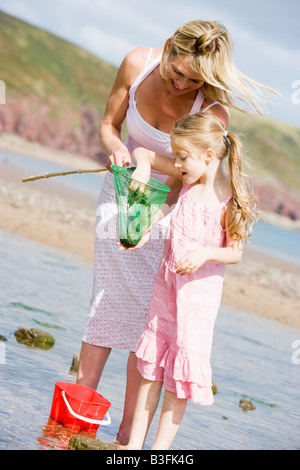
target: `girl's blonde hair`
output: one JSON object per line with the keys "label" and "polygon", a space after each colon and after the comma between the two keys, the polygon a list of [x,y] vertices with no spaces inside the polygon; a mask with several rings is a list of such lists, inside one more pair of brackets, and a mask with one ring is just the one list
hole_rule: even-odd
{"label": "girl's blonde hair", "polygon": [[214,150],[216,157],[223,161],[228,156],[228,167],[233,197],[233,201],[228,223],[228,230],[231,237],[236,240],[247,239],[251,234],[252,228],[258,217],[258,212],[255,207],[255,199],[249,192],[246,186],[245,178],[242,172],[242,148],[241,143],[236,134],[226,131],[218,119],[209,113],[199,113],[188,115],[176,122],[171,135],[171,139],[181,138],[185,139],[185,149],[189,150],[188,146],[193,145],[204,151],[210,148]]}
{"label": "girl's blonde hair", "polygon": [[166,41],[163,49],[162,58],[160,66],[160,73],[165,78],[165,68],[168,67],[167,60],[169,56],[190,56],[190,65],[192,70],[205,82],[201,88],[204,95],[207,100],[217,101],[224,105],[242,111],[246,111],[233,101],[236,98],[248,106],[248,100],[258,113],[262,113],[263,110],[259,103],[268,101],[261,90],[267,90],[277,94],[277,92],[266,86],[248,77],[240,72],[233,63],[232,44],[231,38],[226,28],[217,22],[213,21],[206,21],[196,20],[186,23],[177,29],[173,36]]}

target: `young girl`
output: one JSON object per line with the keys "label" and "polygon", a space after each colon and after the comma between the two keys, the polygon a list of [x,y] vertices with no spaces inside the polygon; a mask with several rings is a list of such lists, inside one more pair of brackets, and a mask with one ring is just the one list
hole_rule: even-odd
{"label": "young girl", "polygon": [[[221,299],[225,265],[237,263],[241,259],[244,241],[250,234],[257,213],[251,207],[252,197],[248,194],[241,172],[241,145],[236,135],[226,131],[220,122],[207,112],[187,116],[177,122],[171,136],[172,149],[175,157],[174,161],[141,148],[133,151],[133,159],[137,166],[133,177],[144,183],[148,181],[151,168],[179,178],[183,183],[165,241],[164,254],[156,278],[148,318],[148,324],[140,339],[136,352],[138,360],[138,369],[142,377],[129,442],[123,449],[142,449],[152,419],[158,404],[163,384],[165,392],[157,435],[152,449],[169,449],[182,419],[188,398],[203,405],[213,404],[212,379],[210,360],[214,326]],[[223,172],[222,161],[228,157],[229,181]],[[150,230],[137,247],[146,243],[150,235]]]}

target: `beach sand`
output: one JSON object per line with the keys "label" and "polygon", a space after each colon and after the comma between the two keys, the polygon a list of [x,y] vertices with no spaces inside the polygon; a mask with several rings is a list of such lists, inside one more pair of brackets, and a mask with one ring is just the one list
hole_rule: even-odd
{"label": "beach sand", "polygon": [[[0,229],[64,251],[77,256],[84,262],[93,265],[96,218],[97,196],[89,195],[63,186],[58,178],[22,183],[22,178],[28,176],[21,170],[2,163],[0,167]],[[243,259],[239,264],[227,267],[224,284],[222,303],[227,306],[275,320],[286,326],[300,328],[300,268],[253,250],[251,246],[244,251]],[[62,163],[71,168],[93,168],[98,165],[94,162],[85,158],[64,154],[34,145],[24,144],[19,140],[0,139],[0,148],[18,151],[32,156]]]}

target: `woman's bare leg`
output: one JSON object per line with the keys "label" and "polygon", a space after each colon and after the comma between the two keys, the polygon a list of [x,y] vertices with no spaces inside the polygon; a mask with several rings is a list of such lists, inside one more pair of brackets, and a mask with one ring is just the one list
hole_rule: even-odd
{"label": "woman's bare leg", "polygon": [[162,382],[157,382],[149,381],[143,378],[141,378],[133,420],[128,445],[120,447],[123,450],[137,450],[142,449],[151,423],[159,402],[160,396],[161,394]]}
{"label": "woman's bare leg", "polygon": [[[97,346],[82,342],[82,346],[80,355],[78,371],[76,383],[87,386],[96,390],[104,368],[111,351],[111,348]],[[137,359],[134,353],[129,353],[127,365],[127,381],[123,417],[116,440],[117,443],[122,444],[127,444],[129,437],[135,407],[141,378],[136,366]]]}
{"label": "woman's bare leg", "polygon": [[122,445],[126,445],[128,443],[132,422],[136,404],[137,400],[138,393],[141,380],[141,376],[137,369],[137,359],[135,353],[131,352],[129,354],[127,365],[127,380],[124,407],[122,421],[120,425],[118,434],[115,442]]}
{"label": "woman's bare leg", "polygon": [[81,384],[96,390],[104,368],[112,348],[101,347],[103,346],[97,346],[82,342],[82,346],[80,356],[78,370],[76,383]]}
{"label": "woman's bare leg", "polygon": [[152,450],[168,450],[170,447],[175,437],[186,409],[187,399],[181,399],[177,398],[176,394],[166,390],[162,407],[159,425],[155,441],[151,449]]}

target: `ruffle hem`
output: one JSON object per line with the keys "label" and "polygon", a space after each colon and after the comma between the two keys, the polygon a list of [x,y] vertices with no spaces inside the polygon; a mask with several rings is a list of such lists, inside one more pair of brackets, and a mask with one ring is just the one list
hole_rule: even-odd
{"label": "ruffle hem", "polygon": [[212,376],[210,362],[210,358],[206,355],[199,357],[192,354],[188,356],[185,350],[179,348],[175,351],[170,348],[168,341],[161,338],[158,343],[157,338],[145,331],[141,337],[136,350],[136,356],[143,361],[153,365],[154,367],[158,366],[163,368],[174,380],[176,389],[176,394],[178,398],[191,399],[191,401],[199,403],[202,405],[210,405],[214,403],[214,399],[212,389]]}

